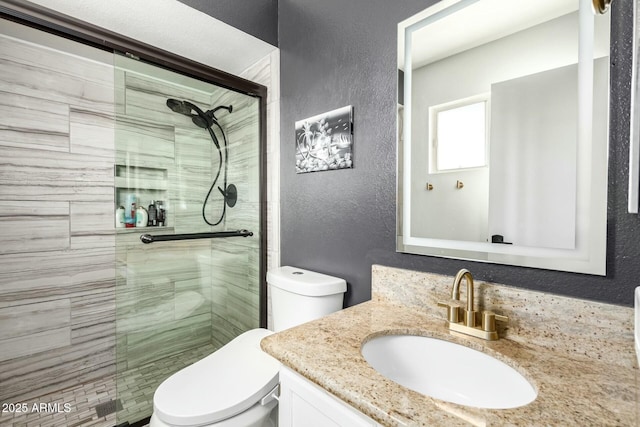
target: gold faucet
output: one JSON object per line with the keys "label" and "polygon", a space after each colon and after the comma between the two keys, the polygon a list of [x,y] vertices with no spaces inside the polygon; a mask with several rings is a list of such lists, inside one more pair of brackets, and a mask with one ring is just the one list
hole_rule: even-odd
{"label": "gold faucet", "polygon": [[[451,300],[447,302],[438,302],[438,306],[446,307],[448,311],[447,319],[448,325],[450,330],[462,333],[487,340],[495,340],[499,339],[496,329],[495,320],[507,322],[509,317],[496,314],[493,311],[483,310],[481,314],[481,324],[477,327],[477,316],[478,312],[474,310],[474,286],[473,277],[470,271],[466,269],[462,269],[455,275],[451,293]],[[463,279],[466,279],[467,289],[467,296],[466,310],[460,300],[460,285]],[[464,314],[460,317],[461,312]]]}

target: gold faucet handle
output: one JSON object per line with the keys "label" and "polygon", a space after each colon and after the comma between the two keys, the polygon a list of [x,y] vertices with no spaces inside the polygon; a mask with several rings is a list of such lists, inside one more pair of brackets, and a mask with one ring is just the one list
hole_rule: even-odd
{"label": "gold faucet handle", "polygon": [[509,320],[508,316],[501,315],[495,314],[495,320],[503,322],[508,322]]}
{"label": "gold faucet handle", "polygon": [[460,317],[461,310],[464,306],[462,303],[456,300],[448,300],[450,301],[442,302],[443,301],[437,302],[437,306],[447,308],[447,320],[452,323],[457,323],[461,321],[461,315]]}
{"label": "gold faucet handle", "polygon": [[496,326],[495,322],[498,321],[504,322],[508,322],[509,318],[503,315],[499,315],[490,310],[486,310],[482,312],[482,329],[487,332],[492,332],[496,331]]}

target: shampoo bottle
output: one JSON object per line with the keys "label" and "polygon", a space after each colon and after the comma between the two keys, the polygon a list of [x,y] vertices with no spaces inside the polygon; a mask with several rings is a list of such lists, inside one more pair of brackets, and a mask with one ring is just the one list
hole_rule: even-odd
{"label": "shampoo bottle", "polygon": [[137,198],[135,194],[129,194],[126,196],[125,211],[125,227],[130,228],[135,227],[136,223],[136,206]]}
{"label": "shampoo bottle", "polygon": [[164,206],[164,202],[160,200],[156,200],[156,204],[157,214],[156,212],[158,226],[166,226],[166,212]]}
{"label": "shampoo bottle", "polygon": [[147,210],[142,206],[138,206],[136,210],[136,227],[146,227],[148,223],[148,218],[149,218]]}
{"label": "shampoo bottle", "polygon": [[151,201],[151,203],[148,208],[148,225],[151,226],[157,226],[157,210],[156,206],[155,201]]}
{"label": "shampoo bottle", "polygon": [[123,206],[119,206],[116,210],[115,215],[115,227],[118,228],[125,228],[125,209]]}

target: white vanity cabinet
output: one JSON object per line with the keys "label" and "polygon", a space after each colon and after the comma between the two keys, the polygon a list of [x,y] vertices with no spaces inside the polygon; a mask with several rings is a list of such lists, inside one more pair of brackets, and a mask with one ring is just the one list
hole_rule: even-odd
{"label": "white vanity cabinet", "polygon": [[279,427],[380,427],[378,423],[358,411],[290,369],[282,367],[280,371]]}

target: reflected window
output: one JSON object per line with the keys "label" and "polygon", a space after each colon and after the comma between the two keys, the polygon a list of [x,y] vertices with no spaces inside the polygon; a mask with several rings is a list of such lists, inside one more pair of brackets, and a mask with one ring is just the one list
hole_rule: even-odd
{"label": "reflected window", "polygon": [[488,124],[487,111],[488,97],[463,100],[431,107],[430,111],[431,135],[431,171],[432,173],[487,166]]}

